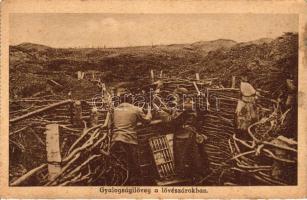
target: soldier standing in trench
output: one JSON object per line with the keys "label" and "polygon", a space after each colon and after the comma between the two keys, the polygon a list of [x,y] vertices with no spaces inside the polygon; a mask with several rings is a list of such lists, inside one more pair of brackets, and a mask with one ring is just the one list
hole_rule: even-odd
{"label": "soldier standing in trench", "polygon": [[[243,139],[244,140],[251,140],[251,138],[248,133],[248,127],[257,121],[258,118],[256,110],[256,104],[255,106],[257,92],[254,88],[248,81],[248,80],[247,76],[243,76],[241,79],[240,88],[241,95],[241,99],[239,100],[238,101],[236,109],[236,121],[235,119],[238,135],[239,133],[239,138]],[[250,185],[250,180],[248,175],[244,173],[238,173],[237,178],[237,179],[240,183],[241,184],[246,185]]]}
{"label": "soldier standing in trench", "polygon": [[146,123],[150,123],[152,116],[150,107],[146,115],[141,108],[133,105],[133,99],[131,94],[128,94],[126,85],[118,85],[117,88],[117,95],[119,102],[114,102],[118,104],[114,109],[112,123],[113,128],[113,132],[110,151],[111,155],[119,159],[124,161],[127,165],[128,170],[129,174],[128,185],[139,185],[140,172],[138,158],[138,144],[136,128],[138,122]]}
{"label": "soldier standing in trench", "polygon": [[249,139],[247,131],[249,126],[257,121],[258,118],[257,111],[255,103],[257,96],[257,92],[254,88],[248,81],[247,76],[245,76],[241,78],[240,89],[241,94],[241,98],[238,102],[236,110],[236,122],[237,128],[241,138],[244,139]]}
{"label": "soldier standing in trench", "polygon": [[171,106],[169,101],[168,105],[173,108],[171,114],[160,110],[159,114],[161,118],[164,122],[170,122],[173,128],[174,134],[174,154],[175,168],[176,174],[178,178],[192,178],[192,182],[196,184],[205,176],[206,176],[209,170],[209,165],[207,155],[203,147],[205,136],[201,134],[197,133],[194,127],[197,114],[192,108],[192,104],[183,97],[188,94],[188,89],[180,87],[174,90],[172,96],[175,100],[171,102]]}

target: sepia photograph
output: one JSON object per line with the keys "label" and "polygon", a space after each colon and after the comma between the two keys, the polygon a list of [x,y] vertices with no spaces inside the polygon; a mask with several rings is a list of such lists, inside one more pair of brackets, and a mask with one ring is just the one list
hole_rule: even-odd
{"label": "sepia photograph", "polygon": [[34,186],[296,186],[298,182],[298,86],[299,18],[297,14],[135,14],[96,13],[10,13],[9,18],[9,187]]}

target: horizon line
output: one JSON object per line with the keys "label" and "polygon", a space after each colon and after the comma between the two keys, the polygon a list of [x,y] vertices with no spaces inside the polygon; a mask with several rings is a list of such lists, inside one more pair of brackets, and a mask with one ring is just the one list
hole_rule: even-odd
{"label": "horizon line", "polygon": [[255,41],[262,39],[271,39],[273,40],[284,35],[288,33],[297,34],[299,33],[297,32],[283,32],[283,34],[274,38],[270,37],[262,37],[254,40],[244,41],[238,41],[231,39],[222,38],[211,40],[199,40],[194,42],[188,43],[170,43],[168,44],[164,43],[150,44],[131,46],[113,46],[107,47],[106,45],[100,46],[74,46],[60,47],[56,47],[49,45],[40,43],[28,42],[24,42],[17,44],[9,44],[9,46],[18,46],[24,44],[32,44],[44,46],[51,48],[58,49],[67,49],[71,48],[86,49],[110,49],[130,48],[140,47],[159,46],[181,45],[185,45],[194,44],[200,42],[211,42],[221,40],[232,41],[238,44],[243,43],[245,43]]}

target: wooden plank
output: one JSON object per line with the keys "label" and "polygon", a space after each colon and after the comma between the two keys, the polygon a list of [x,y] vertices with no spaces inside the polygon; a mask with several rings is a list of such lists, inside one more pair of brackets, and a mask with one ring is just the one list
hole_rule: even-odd
{"label": "wooden plank", "polygon": [[47,153],[48,169],[48,180],[50,181],[54,179],[61,171],[61,167],[60,165],[61,161],[61,157],[59,139],[59,125],[57,124],[50,124],[46,125],[46,149]]}

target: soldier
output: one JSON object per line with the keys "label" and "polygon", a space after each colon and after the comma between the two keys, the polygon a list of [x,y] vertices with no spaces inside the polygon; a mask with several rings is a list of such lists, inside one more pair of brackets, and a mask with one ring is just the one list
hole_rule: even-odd
{"label": "soldier", "polygon": [[204,151],[203,145],[206,138],[204,135],[197,133],[194,124],[197,113],[191,109],[193,108],[191,102],[187,102],[185,96],[189,91],[185,88],[180,87],[176,88],[172,96],[176,99],[172,103],[173,105],[168,104],[173,107],[171,115],[164,111],[160,111],[160,117],[166,122],[170,122],[173,128],[174,134],[174,153],[175,169],[177,177],[182,178],[192,178],[195,184],[196,183],[207,174],[209,169],[209,165],[206,153]]}
{"label": "soldier", "polygon": [[132,104],[132,95],[129,95],[125,86],[126,85],[122,85],[117,88],[117,94],[120,101],[114,109],[113,116],[113,129],[112,142],[110,151],[112,155],[118,158],[121,157],[126,164],[129,172],[129,176],[128,185],[138,185],[138,180],[140,176],[140,171],[138,161],[138,145],[137,134],[136,130],[137,122],[148,123],[150,122],[152,118],[151,110],[149,107],[147,114],[144,113],[142,109]]}
{"label": "soldier", "polygon": [[245,76],[241,78],[240,88],[241,94],[241,100],[239,100],[237,105],[236,112],[236,122],[238,131],[241,132],[241,137],[243,138],[247,138],[247,130],[250,125],[256,121],[258,117],[257,115],[255,103],[257,91],[254,88],[248,81],[246,76]]}

